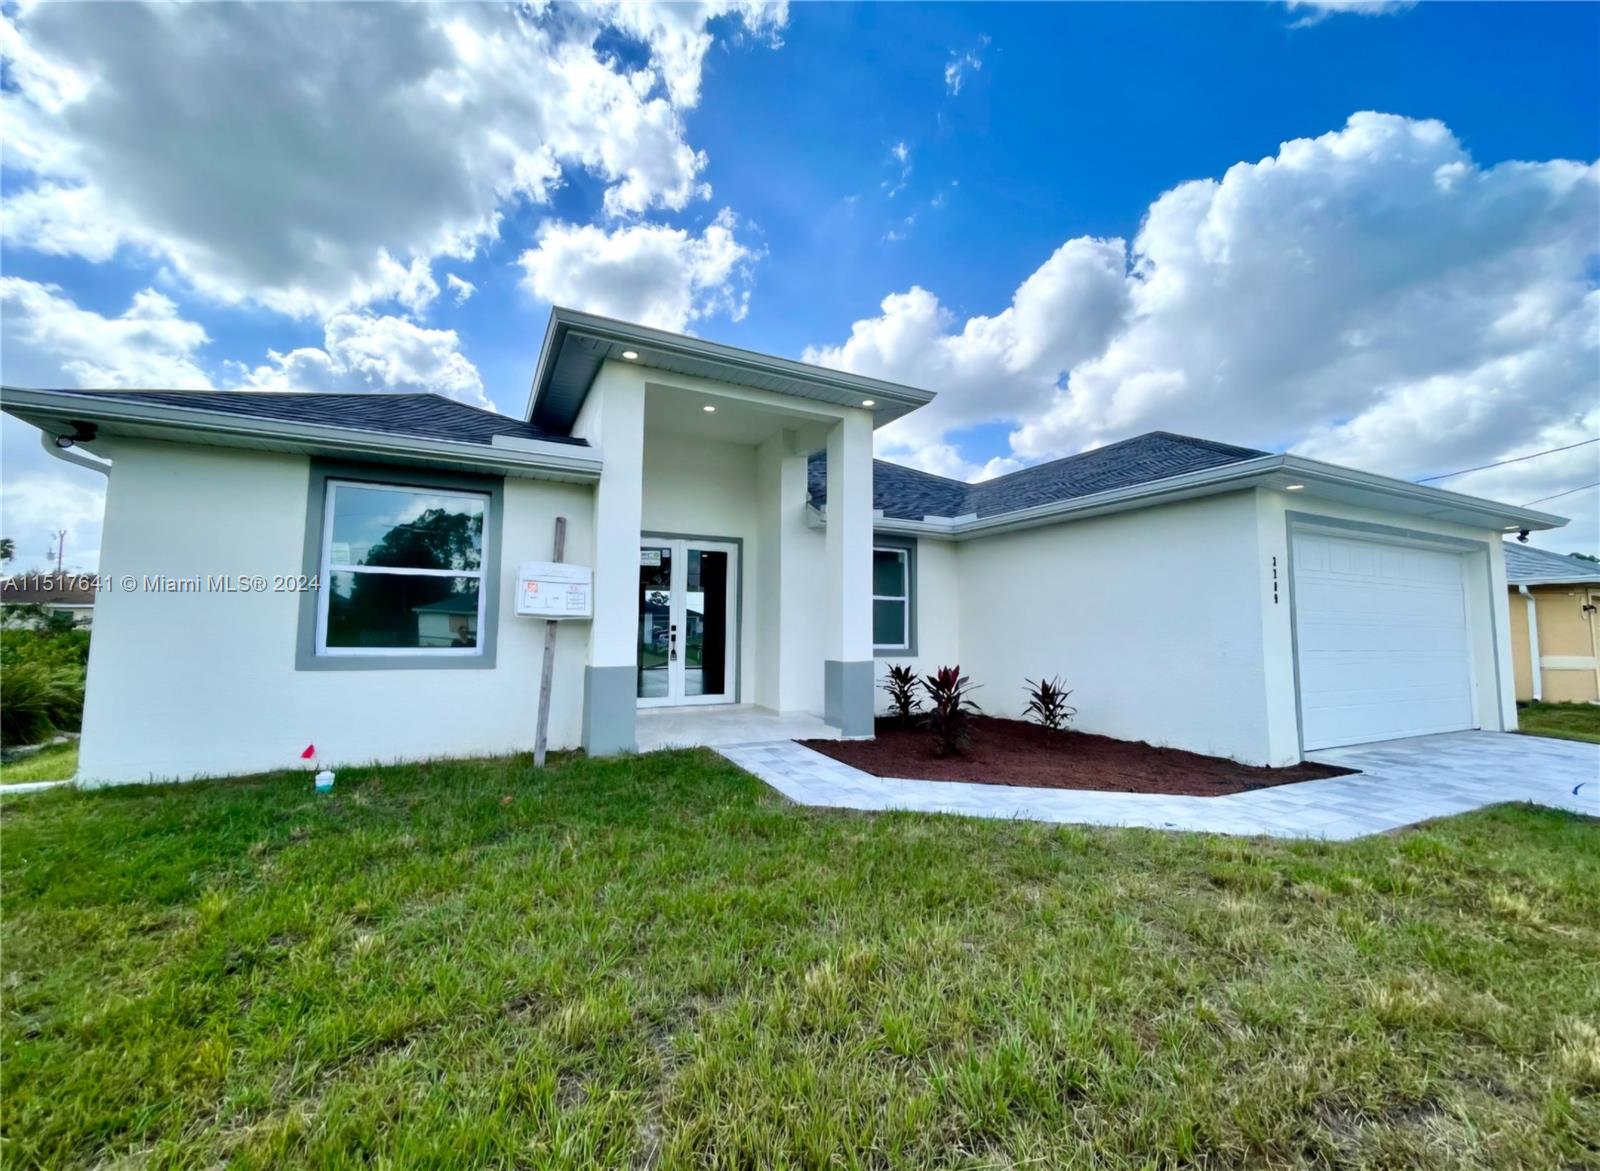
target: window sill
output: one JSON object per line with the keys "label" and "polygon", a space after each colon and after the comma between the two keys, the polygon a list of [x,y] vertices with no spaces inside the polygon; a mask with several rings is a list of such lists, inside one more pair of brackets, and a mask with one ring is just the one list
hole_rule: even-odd
{"label": "window sill", "polygon": [[305,654],[298,655],[295,667],[297,671],[438,670],[471,670],[494,669],[495,657],[491,649],[486,648],[482,653],[471,655],[448,655],[440,656],[425,654],[372,655],[354,654],[349,655]]}

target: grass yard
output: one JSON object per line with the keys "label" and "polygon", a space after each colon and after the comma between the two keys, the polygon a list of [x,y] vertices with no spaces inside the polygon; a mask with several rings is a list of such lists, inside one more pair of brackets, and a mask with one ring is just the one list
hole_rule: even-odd
{"label": "grass yard", "polygon": [[48,747],[12,762],[0,762],[0,785],[38,781],[70,779],[76,774],[78,763],[78,743],[74,741]]}
{"label": "grass yard", "polygon": [[51,792],[6,798],[0,826],[4,1011],[0,1114],[8,1167],[1084,1167],[1593,1167],[1600,1164],[1600,841],[1594,822],[1555,812],[1508,807],[1355,844],[1295,844],[895,814],[872,816],[797,809],[705,751],[615,761],[564,760],[538,774],[525,758],[341,771],[335,795],[316,798],[303,774],[183,787]]}
{"label": "grass yard", "polygon": [[1600,743],[1600,705],[1581,703],[1566,703],[1554,704],[1533,702],[1518,705],[1518,717],[1519,731],[1528,734]]}

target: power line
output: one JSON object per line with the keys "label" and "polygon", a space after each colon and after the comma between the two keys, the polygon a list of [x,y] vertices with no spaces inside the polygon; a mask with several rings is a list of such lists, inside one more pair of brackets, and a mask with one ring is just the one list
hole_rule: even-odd
{"label": "power line", "polygon": [[1584,485],[1525,503],[1522,507],[1528,507],[1532,505],[1556,499],[1588,489],[1600,487],[1600,481]]}
{"label": "power line", "polygon": [[1565,446],[1554,448],[1450,473],[1421,478],[1414,482],[1423,483],[1457,476],[1480,470],[1484,470],[1530,459],[1549,454],[1570,450],[1590,444],[1600,442],[1600,437]]}

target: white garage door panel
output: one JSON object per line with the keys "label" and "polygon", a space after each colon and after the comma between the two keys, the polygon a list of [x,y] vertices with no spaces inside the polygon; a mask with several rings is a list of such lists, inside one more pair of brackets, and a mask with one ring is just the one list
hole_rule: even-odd
{"label": "white garage door panel", "polygon": [[1476,727],[1462,559],[1458,555],[1358,539],[1300,533],[1293,542],[1296,634],[1304,744],[1306,750]]}

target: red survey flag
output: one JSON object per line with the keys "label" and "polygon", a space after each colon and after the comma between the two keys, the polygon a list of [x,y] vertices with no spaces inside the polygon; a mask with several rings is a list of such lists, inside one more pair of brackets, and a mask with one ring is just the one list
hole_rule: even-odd
{"label": "red survey flag", "polygon": [[308,744],[300,755],[301,759],[308,760],[313,758],[316,750],[314,744]]}

